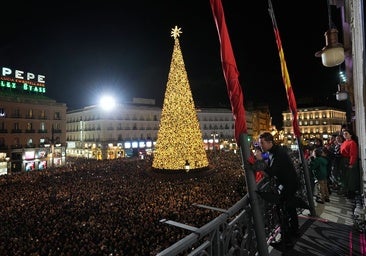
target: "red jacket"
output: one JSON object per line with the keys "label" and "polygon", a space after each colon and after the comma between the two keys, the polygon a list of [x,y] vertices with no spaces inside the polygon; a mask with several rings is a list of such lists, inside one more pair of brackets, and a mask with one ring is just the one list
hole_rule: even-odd
{"label": "red jacket", "polygon": [[358,158],[358,148],[357,144],[354,140],[350,139],[352,140],[346,140],[342,143],[340,148],[340,152],[343,158],[344,157],[349,158],[349,165],[353,165],[357,162]]}

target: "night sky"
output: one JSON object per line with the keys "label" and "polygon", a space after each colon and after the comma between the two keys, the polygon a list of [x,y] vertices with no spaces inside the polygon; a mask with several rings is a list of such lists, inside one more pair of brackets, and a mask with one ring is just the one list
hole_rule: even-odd
{"label": "night sky", "polygon": [[[196,107],[215,107],[230,106],[220,61],[219,42],[209,0],[183,1],[172,0],[166,1],[137,0],[133,1],[101,1],[97,4],[92,1],[53,2],[44,5],[18,1],[10,3],[6,9],[2,8],[1,19],[0,66],[46,75],[47,96],[68,105],[68,110],[96,104],[102,94],[113,94],[119,102],[131,101],[133,97],[154,98],[159,106],[162,106],[174,42],[170,34],[172,28],[177,25],[182,28],[180,43]],[[245,105],[251,102],[269,104],[274,123],[280,125],[281,111],[289,109],[282,80],[279,59],[271,21],[268,11],[268,0],[246,1],[222,0],[228,29],[240,75],[239,79],[243,89]],[[339,67],[327,68],[313,55],[325,46],[324,34],[329,27],[328,21],[327,0],[305,1],[294,1],[272,0],[294,94],[297,99],[304,97],[322,97],[326,101],[334,101],[337,88]],[[333,17],[340,13],[336,7],[332,7]]]}

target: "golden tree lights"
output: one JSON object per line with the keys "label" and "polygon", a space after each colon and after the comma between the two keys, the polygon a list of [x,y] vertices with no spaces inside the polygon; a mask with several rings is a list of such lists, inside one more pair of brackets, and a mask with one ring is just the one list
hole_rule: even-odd
{"label": "golden tree lights", "polygon": [[176,25],[172,30],[171,35],[174,39],[174,46],[166,90],[164,100],[160,124],[155,149],[154,157],[152,167],[157,169],[174,170],[183,170],[187,168],[187,161],[189,164],[189,170],[203,168],[208,166],[208,161],[197,116],[185,66],[178,38],[182,32]]}

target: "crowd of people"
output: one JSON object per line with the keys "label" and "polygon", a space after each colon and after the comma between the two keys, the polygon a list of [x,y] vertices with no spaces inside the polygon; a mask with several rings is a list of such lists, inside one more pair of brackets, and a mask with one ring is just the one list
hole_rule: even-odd
{"label": "crowd of people", "polygon": [[198,227],[207,223],[222,212],[192,206],[196,203],[221,208],[229,208],[245,195],[245,180],[240,156],[231,152],[220,152],[219,154],[209,155],[209,158],[215,157],[215,167],[195,174],[193,170],[189,173],[158,173],[151,169],[151,159],[120,159],[103,161],[76,159],[69,159],[69,164],[63,167],[41,171],[26,172],[0,176],[0,249],[1,255],[127,255],[155,255],[190,233],[186,230],[162,223],[159,220],[167,219]]}
{"label": "crowd of people", "polygon": [[[194,203],[225,209],[230,208],[246,194],[246,182],[240,155],[222,151],[218,153],[208,152],[209,161],[214,164],[205,170],[185,172],[159,171],[152,169],[152,159],[129,158],[100,161],[88,159],[68,159],[68,164],[64,166],[40,171],[25,172],[0,176],[0,205],[0,255],[106,255],[110,256],[133,255],[155,255],[186,236],[190,231],[163,223],[162,218],[196,227],[200,227],[219,216],[221,212],[192,205]],[[329,201],[330,186],[349,198],[353,198],[359,191],[360,173],[358,163],[357,140],[351,130],[344,128],[341,133],[334,136],[325,144],[320,139],[305,157],[309,160],[310,171],[319,185],[317,202],[322,203]],[[279,172],[290,169],[288,154],[277,152],[271,134],[263,134],[260,140],[261,149],[269,153],[268,159],[263,162],[262,170],[278,179],[284,195],[294,195],[298,187],[291,187],[296,179],[288,177],[288,172]],[[289,224],[292,234],[299,235],[297,217],[292,209],[288,207]],[[295,173],[292,164],[291,171]],[[285,200],[292,201],[287,196]]]}

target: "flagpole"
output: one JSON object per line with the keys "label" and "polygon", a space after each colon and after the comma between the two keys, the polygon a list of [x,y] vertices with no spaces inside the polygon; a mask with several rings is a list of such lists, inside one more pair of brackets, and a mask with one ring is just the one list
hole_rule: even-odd
{"label": "flagpole", "polygon": [[309,172],[307,161],[305,159],[302,144],[301,139],[300,137],[296,137],[298,146],[299,153],[303,169],[304,173],[305,185],[306,185],[307,195],[309,203],[310,211],[310,215],[313,217],[317,216],[316,215],[315,207],[313,198],[313,194],[311,186],[311,182]]}
{"label": "flagpole", "polygon": [[257,185],[254,172],[252,165],[248,160],[251,157],[250,148],[248,141],[248,137],[247,133],[242,133],[240,136],[239,143],[241,151],[241,155],[244,166],[247,188],[247,192],[249,196],[251,208],[253,212],[254,228],[256,236],[257,242],[257,249],[260,256],[268,256],[268,245],[266,240],[266,236],[263,218],[263,213],[260,209],[260,203],[257,192]]}
{"label": "flagpole", "polygon": [[269,9],[268,10],[273,24],[275,35],[280,57],[282,76],[285,87],[290,110],[293,116],[293,131],[297,142],[300,158],[302,165],[307,193],[307,195],[310,211],[311,216],[316,216],[315,207],[314,205],[313,194],[311,186],[310,177],[307,163],[305,159],[302,146],[301,135],[298,123],[297,114],[297,108],[294,94],[292,88],[285,60],[281,41],[276,21],[272,4],[271,0],[268,0]]}
{"label": "flagpole", "polygon": [[222,66],[232,109],[235,122],[235,136],[236,140],[239,145],[246,178],[247,192],[249,195],[249,199],[253,216],[254,227],[257,243],[257,249],[260,256],[268,256],[268,245],[267,243],[263,218],[263,214],[260,208],[260,203],[256,192],[257,188],[253,168],[249,161],[251,154],[250,148],[248,140],[245,111],[244,106],[244,98],[239,80],[239,73],[237,69],[235,59],[226,25],[223,8],[221,0],[210,0],[210,2],[220,41],[220,47]]}

